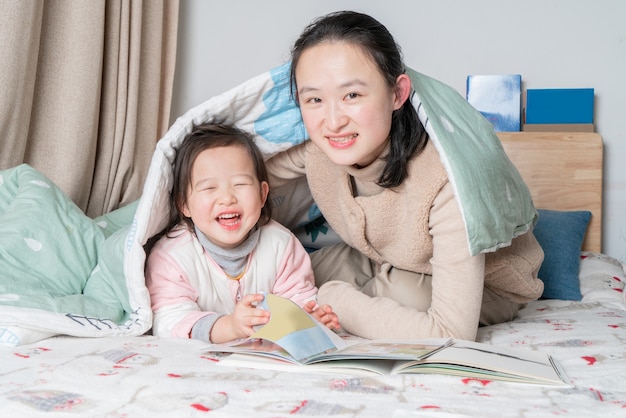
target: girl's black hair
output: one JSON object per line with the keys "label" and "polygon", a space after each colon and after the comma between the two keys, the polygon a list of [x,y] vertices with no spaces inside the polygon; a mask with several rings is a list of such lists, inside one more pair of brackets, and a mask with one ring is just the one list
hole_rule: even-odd
{"label": "girl's black hair", "polygon": [[[185,225],[190,231],[194,232],[194,225],[192,220],[184,215],[182,209],[187,202],[187,193],[191,183],[193,165],[199,154],[205,150],[220,147],[239,146],[245,149],[253,162],[256,176],[260,182],[269,182],[267,171],[262,154],[254,142],[253,137],[248,133],[232,125],[213,123],[195,126],[190,134],[186,136],[177,150],[173,166],[173,183],[169,201],[169,218],[168,223],[164,230],[150,239],[146,247],[147,253],[159,238],[167,234],[181,224]],[[259,227],[268,223],[271,218],[271,205],[266,201],[257,224]]]}
{"label": "girl's black hair", "polygon": [[[308,25],[294,44],[291,51],[290,83],[292,87],[292,94],[296,96],[297,88],[295,71],[302,53],[307,49],[327,41],[336,42],[346,42],[360,47],[364,53],[370,56],[391,88],[395,87],[397,77],[405,72],[401,50],[386,27],[369,15],[351,11],[339,11],[320,17]],[[390,136],[390,152],[386,159],[386,163],[378,182],[380,186],[387,188],[399,186],[408,175],[408,161],[423,150],[428,140],[423,126],[412,103],[407,99],[401,108],[393,112]]]}

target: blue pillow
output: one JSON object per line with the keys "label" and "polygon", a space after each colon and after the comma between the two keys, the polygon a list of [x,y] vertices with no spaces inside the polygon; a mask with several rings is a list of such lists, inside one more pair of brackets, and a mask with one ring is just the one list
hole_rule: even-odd
{"label": "blue pillow", "polygon": [[544,283],[544,289],[541,299],[581,300],[579,273],[581,247],[591,215],[590,211],[558,211],[538,209],[539,217],[533,232],[544,252],[544,260],[539,271],[539,277]]}

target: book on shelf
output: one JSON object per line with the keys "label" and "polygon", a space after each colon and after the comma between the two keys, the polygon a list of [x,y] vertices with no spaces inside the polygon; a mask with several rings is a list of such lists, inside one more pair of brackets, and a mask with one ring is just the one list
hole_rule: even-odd
{"label": "book on shelf", "polygon": [[520,131],[521,123],[521,75],[517,74],[496,74],[494,75],[468,75],[466,82],[466,98],[468,102],[482,114],[485,118],[491,122],[496,132]]}
{"label": "book on shelf", "polygon": [[353,375],[387,375],[429,373],[544,385],[571,386],[558,362],[546,353],[525,349],[509,349],[487,344],[455,339],[396,340],[367,340],[355,338],[343,338],[324,326],[290,300],[267,293],[260,307],[272,311],[270,321],[255,332],[251,337],[225,344],[211,344],[207,351],[216,355],[219,365],[228,366],[317,373],[329,373]]}
{"label": "book on shelf", "polygon": [[525,124],[529,125],[542,124],[573,124],[590,125],[594,124],[594,101],[595,95],[594,88],[571,88],[567,89],[555,88],[547,89],[526,89]]}

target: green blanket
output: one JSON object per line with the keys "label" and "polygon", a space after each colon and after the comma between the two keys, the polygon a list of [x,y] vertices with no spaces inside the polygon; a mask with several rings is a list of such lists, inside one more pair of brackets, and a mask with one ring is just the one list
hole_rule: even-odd
{"label": "green blanket", "polygon": [[96,335],[106,331],[123,328],[131,313],[128,291],[123,269],[123,244],[135,210],[133,205],[94,220],[89,218],[50,180],[30,166],[24,164],[0,173],[0,342],[7,344],[30,342],[28,331],[53,335],[82,324],[78,329],[69,333],[77,335],[82,327],[85,335]]}
{"label": "green blanket", "polygon": [[[195,125],[217,121],[234,124],[254,135],[256,142],[266,158],[308,140],[298,107],[291,99],[288,63],[264,73],[189,110],[174,123],[157,145],[151,162],[141,199],[135,204],[94,220],[88,218],[47,178],[26,165],[0,172],[0,344],[21,344],[57,334],[90,336],[140,335],[151,327],[152,316],[144,272],[146,256],[144,246],[147,240],[167,225],[170,193],[172,182],[172,164],[178,146]],[[420,73],[409,71],[415,90],[411,100],[440,154],[461,206],[467,232],[469,250],[473,254],[490,251],[509,244],[514,237],[527,231],[535,221],[536,213],[526,186],[504,152],[489,123],[454,90],[440,82]],[[311,248],[336,242],[338,238],[320,216],[319,209],[311,201],[307,188],[296,182],[277,193],[272,199],[284,202],[290,213],[276,220],[303,227],[299,238]]]}
{"label": "green blanket", "polygon": [[537,214],[529,190],[518,171],[506,154],[490,123],[451,87],[437,80],[412,70],[408,69],[414,89],[412,101],[432,141],[438,150],[461,206],[461,210],[467,230],[468,246],[472,255],[496,250],[501,247],[509,245],[512,238],[525,233],[536,223]]}

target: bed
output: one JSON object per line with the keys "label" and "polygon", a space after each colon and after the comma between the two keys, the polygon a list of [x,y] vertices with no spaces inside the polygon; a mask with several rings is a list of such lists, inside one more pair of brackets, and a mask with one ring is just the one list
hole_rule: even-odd
{"label": "bed", "polygon": [[[207,344],[199,341],[158,338],[149,334],[150,314],[140,302],[142,289],[130,293],[131,314],[123,326],[115,326],[89,317],[71,318],[79,327],[37,328],[37,334],[20,334],[12,326],[3,328],[17,343],[0,345],[0,408],[3,416],[47,417],[52,416],[126,417],[145,416],[242,416],[277,417],[296,416],[419,416],[464,417],[626,416],[626,355],[623,348],[626,342],[625,265],[601,252],[603,139],[595,133],[499,133],[504,149],[528,185],[540,215],[535,229],[546,253],[544,277],[552,294],[528,304],[512,322],[479,328],[478,341],[513,348],[540,350],[553,356],[561,364],[573,386],[563,388],[438,375],[417,375],[364,377],[234,368],[220,365],[217,358],[206,351]],[[126,259],[133,259],[133,239],[160,228],[159,220],[153,225],[136,222],[141,211],[155,211],[164,202],[157,197],[130,209],[136,213],[131,227],[121,235]],[[124,263],[126,280],[134,274],[128,270],[139,262]],[[200,113],[192,110],[186,120],[198,121]],[[175,125],[171,131],[185,131],[189,125]],[[108,225],[115,224],[115,217],[108,217]],[[153,184],[168,183],[159,177]],[[81,331],[90,326],[98,332]],[[209,103],[201,106],[204,111],[213,105]],[[166,158],[169,154],[166,148],[160,153]],[[10,318],[5,309],[0,317]]]}

